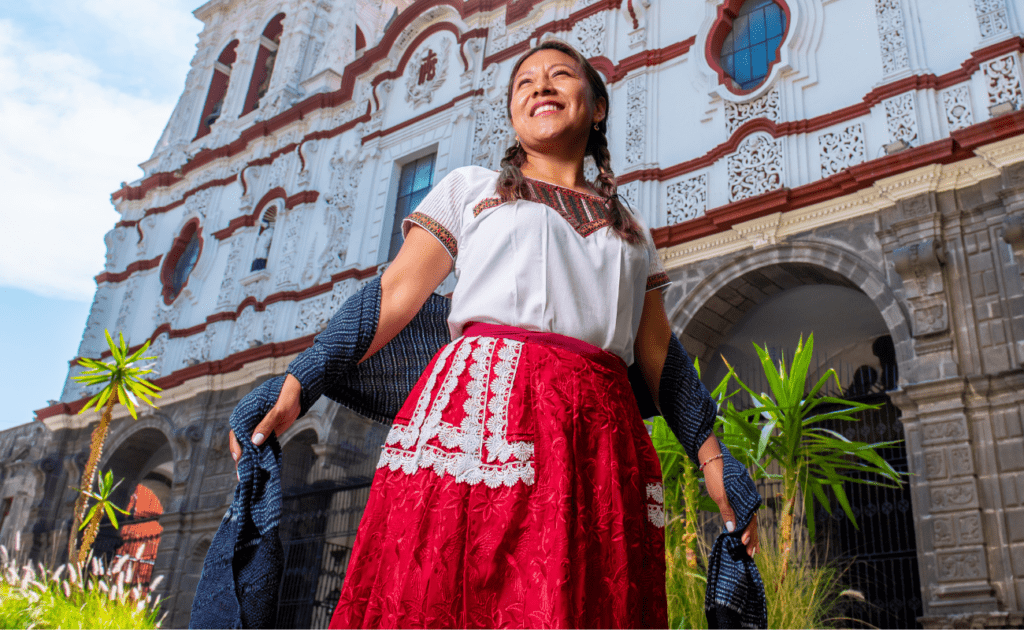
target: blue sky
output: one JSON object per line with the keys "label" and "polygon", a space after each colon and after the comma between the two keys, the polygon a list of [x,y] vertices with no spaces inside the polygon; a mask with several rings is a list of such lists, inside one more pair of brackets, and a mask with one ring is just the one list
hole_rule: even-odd
{"label": "blue sky", "polygon": [[182,90],[202,24],[190,14],[202,0],[79,0],[15,1],[0,1],[0,186],[5,192],[3,219],[7,229],[0,257],[0,400],[4,401],[0,430],[33,420],[32,411],[59,397],[69,363],[77,350],[95,287],[93,277],[102,271],[105,249],[103,236],[119,218],[108,197],[124,181],[134,181],[143,174],[136,165],[148,159]]}

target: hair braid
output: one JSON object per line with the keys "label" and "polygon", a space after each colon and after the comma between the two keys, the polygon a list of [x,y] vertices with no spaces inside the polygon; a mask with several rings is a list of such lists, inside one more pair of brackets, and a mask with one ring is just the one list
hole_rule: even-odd
{"label": "hair braid", "polygon": [[617,192],[617,180],[611,168],[611,159],[605,134],[606,124],[603,120],[595,130],[591,131],[588,140],[587,151],[594,159],[598,170],[598,174],[593,184],[596,190],[609,201],[610,221],[612,229],[628,242],[634,244],[642,242],[643,234],[638,224],[619,199]]}
{"label": "hair braid", "polygon": [[526,160],[526,152],[517,141],[515,145],[508,148],[500,163],[501,169],[498,180],[496,191],[503,202],[508,202],[518,199],[528,199],[529,195],[526,180],[521,171],[522,166]]}

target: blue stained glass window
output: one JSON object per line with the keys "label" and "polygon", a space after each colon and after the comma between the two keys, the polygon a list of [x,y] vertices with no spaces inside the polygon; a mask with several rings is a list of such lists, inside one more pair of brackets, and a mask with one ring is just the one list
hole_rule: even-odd
{"label": "blue stained glass window", "polygon": [[747,0],[741,7],[737,16],[733,21],[733,28],[724,40],[720,54],[720,61],[723,71],[744,90],[753,89],[762,83],[767,76],[770,64],[776,59],[785,29],[786,16],[779,5],[772,0]]}
{"label": "blue stained glass window", "polygon": [[174,269],[172,277],[172,287],[173,295],[176,297],[184,286],[189,275],[195,266],[198,258],[200,245],[198,229],[192,236],[186,247],[179,257]]}
{"label": "blue stained glass window", "polygon": [[388,260],[393,260],[397,254],[404,240],[402,233],[402,221],[412,213],[429,192],[432,186],[436,154],[430,154],[403,166],[399,178],[399,187],[394,221],[392,231]]}

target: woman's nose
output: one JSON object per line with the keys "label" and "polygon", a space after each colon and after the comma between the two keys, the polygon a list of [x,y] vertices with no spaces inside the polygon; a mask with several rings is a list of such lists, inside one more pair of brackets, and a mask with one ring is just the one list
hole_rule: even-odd
{"label": "woman's nose", "polygon": [[547,94],[552,92],[553,88],[552,84],[549,79],[546,75],[542,75],[534,84],[536,94]]}

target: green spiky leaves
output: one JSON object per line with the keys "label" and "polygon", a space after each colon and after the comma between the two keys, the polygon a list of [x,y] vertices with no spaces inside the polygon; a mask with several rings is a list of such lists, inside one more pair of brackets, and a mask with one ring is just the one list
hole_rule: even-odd
{"label": "green spiky leaves", "polygon": [[111,499],[112,494],[121,481],[114,482],[112,472],[108,470],[105,474],[101,474],[98,479],[98,492],[85,492],[88,497],[97,501],[90,510],[79,529],[85,529],[97,516],[101,509],[106,513],[115,529],[119,527],[116,514],[129,515],[128,511],[116,506]]}
{"label": "green spiky leaves", "polygon": [[151,399],[161,397],[158,393],[162,389],[143,377],[153,372],[150,368],[152,364],[142,364],[157,357],[143,356],[151,345],[148,341],[131,354],[122,334],[119,333],[119,342],[115,343],[109,332],[105,331],[107,340],[111,353],[111,361],[103,361],[87,358],[78,359],[79,364],[88,369],[81,374],[72,378],[86,386],[103,385],[103,389],[89,400],[79,413],[83,413],[91,408],[100,409],[115,395],[118,402],[126,407],[133,418],[137,419],[137,407],[141,401],[156,408]]}

